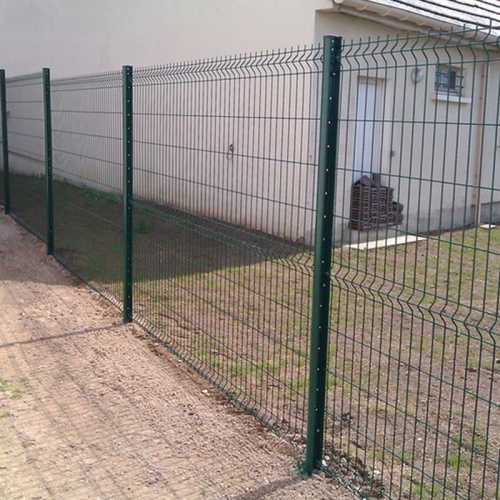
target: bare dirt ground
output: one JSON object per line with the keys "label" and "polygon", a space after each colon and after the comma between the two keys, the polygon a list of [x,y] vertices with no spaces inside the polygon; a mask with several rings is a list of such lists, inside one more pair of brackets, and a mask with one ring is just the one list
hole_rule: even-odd
{"label": "bare dirt ground", "polygon": [[175,358],[154,343],[134,325],[122,325],[120,313],[96,294],[77,282],[45,253],[43,244],[2,214],[0,218],[0,499],[97,498],[169,499],[174,498],[271,498],[275,499],[314,498],[348,499],[354,497],[336,483],[322,477],[304,479],[295,473],[298,457],[290,446],[262,428],[250,417],[238,411]]}

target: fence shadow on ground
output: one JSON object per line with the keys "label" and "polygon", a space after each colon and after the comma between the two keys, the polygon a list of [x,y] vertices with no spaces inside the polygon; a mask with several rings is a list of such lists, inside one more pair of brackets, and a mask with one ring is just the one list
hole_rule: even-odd
{"label": "fence shadow on ground", "polygon": [[[139,201],[134,203],[134,222],[133,226],[135,254],[134,279],[140,282],[144,280],[170,278],[177,276],[203,273],[227,267],[238,267],[255,264],[270,259],[292,259],[298,255],[300,262],[304,260],[303,254],[309,250],[301,245],[262,233],[231,225],[166,206]],[[122,279],[122,202],[119,196],[76,185],[63,181],[54,181],[55,245],[55,256],[64,264],[87,279],[92,279],[104,284],[113,284]],[[15,190],[16,207],[13,216],[23,225],[32,224],[28,229],[43,237],[45,233],[45,179],[41,176],[11,175],[11,182]]]}

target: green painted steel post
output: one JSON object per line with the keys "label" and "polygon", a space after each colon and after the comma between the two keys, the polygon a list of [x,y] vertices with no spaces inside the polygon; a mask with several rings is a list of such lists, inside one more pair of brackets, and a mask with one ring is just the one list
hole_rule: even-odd
{"label": "green painted steel post", "polygon": [[316,224],[312,308],[311,343],[307,435],[307,442],[304,472],[309,475],[321,464],[324,432],[329,316],[330,290],[330,278],[332,247],[335,185],[340,86],[341,54],[342,37],[324,36],[322,96],[320,134]]}
{"label": "green painted steel post", "polygon": [[45,164],[46,196],[46,235],[47,255],[53,255],[54,250],[54,224],[53,201],[53,182],[52,159],[52,133],[51,110],[50,77],[50,69],[44,67],[43,72],[43,88],[44,110],[44,123],[45,145]]}
{"label": "green painted steel post", "polygon": [[132,311],[133,307],[132,296],[133,291],[132,282],[133,251],[132,218],[133,178],[133,67],[124,65],[122,69],[123,81],[122,93],[123,97],[123,136],[123,322],[132,322]]}
{"label": "green painted steel post", "polygon": [[3,163],[4,210],[5,214],[10,214],[10,187],[9,164],[8,141],[7,115],[6,92],[5,70],[1,69],[0,72],[0,103],[1,111],[2,133]]}

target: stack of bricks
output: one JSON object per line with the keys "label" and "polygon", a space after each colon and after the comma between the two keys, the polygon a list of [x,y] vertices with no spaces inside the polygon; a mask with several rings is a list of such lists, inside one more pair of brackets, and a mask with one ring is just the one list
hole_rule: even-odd
{"label": "stack of bricks", "polygon": [[363,231],[382,226],[389,226],[401,224],[403,221],[403,205],[393,201],[394,189],[380,184],[380,177],[375,175],[372,177],[364,176],[352,186],[350,228],[356,230]]}

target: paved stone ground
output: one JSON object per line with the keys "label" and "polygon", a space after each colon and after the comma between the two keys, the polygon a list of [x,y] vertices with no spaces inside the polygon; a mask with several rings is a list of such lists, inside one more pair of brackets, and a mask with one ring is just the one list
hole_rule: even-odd
{"label": "paved stone ground", "polygon": [[238,411],[176,359],[158,347],[135,326],[121,324],[119,312],[73,278],[45,254],[43,245],[30,234],[18,227],[10,218],[0,215],[0,499],[92,498],[173,499],[205,498],[268,499],[321,498],[346,499],[355,498],[340,486],[322,477],[303,479],[295,473],[297,456],[290,446],[259,426],[252,418]]}

